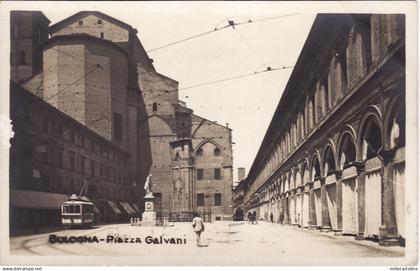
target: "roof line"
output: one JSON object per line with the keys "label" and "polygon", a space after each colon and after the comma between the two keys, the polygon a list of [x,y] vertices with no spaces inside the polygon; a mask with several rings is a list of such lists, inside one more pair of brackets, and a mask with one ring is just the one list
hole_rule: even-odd
{"label": "roof line", "polygon": [[115,48],[123,54],[128,58],[128,53],[123,49],[115,43],[109,40],[100,38],[92,35],[82,33],[80,34],[62,35],[58,35],[54,36],[50,39],[41,44],[44,50],[46,46],[47,46],[56,42],[56,41],[65,40],[71,41],[85,39],[90,40],[96,42],[103,43]]}
{"label": "roof line", "polygon": [[81,17],[85,17],[92,14],[97,16],[111,21],[129,30],[134,30],[131,25],[128,24],[124,22],[106,14],[99,11],[80,11],[50,26],[50,32],[53,33],[59,30],[62,25],[68,22],[75,21],[79,18]]}

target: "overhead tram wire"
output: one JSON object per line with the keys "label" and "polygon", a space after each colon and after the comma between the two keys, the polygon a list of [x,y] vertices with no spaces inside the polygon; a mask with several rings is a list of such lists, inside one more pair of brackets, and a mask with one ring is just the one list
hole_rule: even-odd
{"label": "overhead tram wire", "polygon": [[219,83],[227,81],[239,79],[245,77],[257,75],[262,73],[274,71],[279,70],[283,70],[292,68],[295,66],[284,66],[279,68],[275,68],[267,67],[265,70],[261,71],[256,71],[252,73],[249,73],[235,76],[217,80],[213,81],[206,82],[181,88],[179,88],[180,91],[203,86]]}
{"label": "overhead tram wire", "polygon": [[256,23],[266,21],[273,20],[286,17],[293,16],[300,14],[301,13],[291,13],[293,14],[288,14],[270,17],[259,19],[254,20],[248,19],[247,21],[243,22],[236,23],[236,22],[232,20],[228,20],[228,24],[222,27],[218,28],[217,26],[212,30],[208,31],[188,37],[183,39],[166,44],[156,48],[151,49],[146,51],[148,53],[152,52],[168,47],[187,41],[206,35],[213,33],[217,31],[232,27],[234,30],[236,25],[237,26],[247,24]]}

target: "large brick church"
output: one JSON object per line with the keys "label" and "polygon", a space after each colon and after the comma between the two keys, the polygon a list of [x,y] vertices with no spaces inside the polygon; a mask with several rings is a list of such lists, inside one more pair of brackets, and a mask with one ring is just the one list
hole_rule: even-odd
{"label": "large brick church", "polygon": [[[79,151],[70,151],[70,161],[76,161],[76,166],[69,166],[64,172],[63,178],[57,179],[51,175],[52,182],[62,182],[47,191],[44,186],[27,185],[36,176],[42,178],[42,174],[34,174],[34,163],[14,165],[11,159],[11,167],[25,167],[33,173],[28,180],[18,180],[11,173],[11,203],[20,202],[13,199],[13,191],[24,190],[65,195],[76,192],[82,185],[87,195],[94,201],[99,199],[116,203],[122,201],[128,203],[140,214],[143,208],[144,184],[147,175],[152,174],[153,185],[152,190],[157,200],[157,212],[161,218],[184,219],[194,210],[206,213],[213,220],[226,220],[232,218],[231,202],[232,180],[232,140],[230,128],[196,115],[179,99],[178,82],[156,71],[152,60],[148,56],[138,37],[138,31],[124,22],[97,11],[82,11],[52,25],[41,11],[13,11],[11,15],[11,92],[22,91],[44,103],[77,124],[74,133],[80,135],[91,132],[101,138],[100,151],[111,160],[109,150],[120,151],[126,158],[120,164],[121,168],[114,170],[112,161],[109,165],[96,159],[90,154],[95,152],[95,146],[85,148],[84,137]],[[67,189],[70,180],[77,171],[74,191]],[[30,208],[24,204],[16,203],[16,211]],[[123,179],[116,186],[112,182],[112,178],[116,175]],[[64,161],[68,160],[66,147],[58,144],[57,149],[64,149]],[[121,213],[130,208],[119,208]],[[36,152],[40,147],[33,146]],[[11,108],[17,105],[12,102]],[[124,190],[125,194],[118,192]]]}

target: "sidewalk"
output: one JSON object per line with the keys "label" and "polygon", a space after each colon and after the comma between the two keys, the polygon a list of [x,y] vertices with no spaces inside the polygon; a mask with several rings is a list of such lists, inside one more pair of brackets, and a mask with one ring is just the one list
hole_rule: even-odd
{"label": "sidewalk", "polygon": [[395,253],[401,256],[405,256],[405,247],[397,246],[380,246],[377,242],[368,240],[355,240],[354,236],[348,235],[336,235],[334,231],[323,232],[318,229],[314,229],[304,228],[287,224],[285,225],[263,221],[259,221],[259,223],[270,224],[275,225],[281,227],[287,227],[298,231],[310,233],[314,235],[322,236],[328,238],[335,240],[340,240],[353,243],[357,245],[376,250],[387,252]]}

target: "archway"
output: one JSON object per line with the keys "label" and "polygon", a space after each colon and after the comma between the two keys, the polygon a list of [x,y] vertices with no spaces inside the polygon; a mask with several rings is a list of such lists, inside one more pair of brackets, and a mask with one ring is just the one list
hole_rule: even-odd
{"label": "archway", "polygon": [[244,213],[242,209],[242,207],[241,209],[240,207],[236,209],[234,213],[234,220],[237,221],[243,221],[244,219]]}
{"label": "archway", "polygon": [[357,182],[357,170],[353,163],[356,161],[356,152],[355,141],[353,137],[349,132],[345,132],[340,139],[339,152],[338,154],[340,158],[339,162],[339,166],[342,170],[342,230],[343,234],[358,234],[358,205]]}
{"label": "archway", "polygon": [[296,191],[295,195],[296,205],[296,223],[300,226],[302,226],[303,220],[303,209],[302,211],[303,205],[303,194],[304,192],[302,188],[302,182],[301,171],[299,167],[298,166],[294,173],[294,177],[296,184]]}
{"label": "archway", "polygon": [[302,227],[308,227],[310,218],[309,215],[309,207],[310,209],[309,202],[309,197],[310,199],[309,190],[309,186],[307,186],[307,185],[309,181],[309,174],[308,165],[306,161],[304,161],[302,168],[301,175],[302,173],[302,181],[304,185],[303,195],[302,204]]}
{"label": "archway", "polygon": [[382,148],[382,132],[380,126],[380,122],[375,115],[369,115],[365,120],[362,126],[361,137],[359,140],[359,146],[361,146],[361,156],[365,163],[365,169],[364,192],[365,196],[364,209],[364,237],[370,237],[375,238],[379,237],[379,229],[382,223],[382,178],[381,174],[382,166],[382,162],[377,155]]}
{"label": "archway", "polygon": [[312,159],[311,165],[312,165],[311,173],[311,177],[313,182],[313,197],[311,201],[314,204],[311,204],[311,208],[312,212],[311,221],[314,221],[314,224],[319,228],[323,227],[322,226],[322,212],[321,191],[321,183],[320,185],[321,170],[318,155],[315,154]]}
{"label": "archway", "polygon": [[386,129],[386,139],[385,137],[387,147],[393,154],[393,166],[392,170],[394,203],[395,215],[395,222],[397,227],[398,235],[403,244],[405,241],[405,215],[406,211],[405,188],[405,138],[406,134],[405,127],[405,106],[404,97],[398,97],[400,98],[395,100],[391,111],[387,118],[385,129]]}
{"label": "archway", "polygon": [[338,230],[337,205],[337,182],[335,172],[336,169],[335,164],[335,159],[334,152],[331,145],[327,145],[326,149],[325,149],[323,157],[323,161],[324,165],[323,166],[324,170],[323,172],[325,177],[326,191],[326,203],[328,210],[329,224],[333,230]]}

